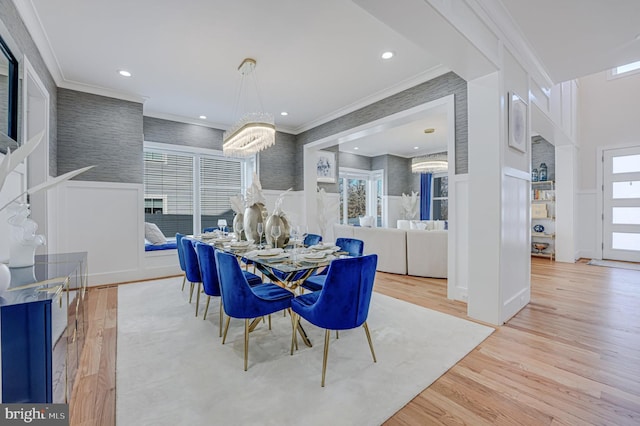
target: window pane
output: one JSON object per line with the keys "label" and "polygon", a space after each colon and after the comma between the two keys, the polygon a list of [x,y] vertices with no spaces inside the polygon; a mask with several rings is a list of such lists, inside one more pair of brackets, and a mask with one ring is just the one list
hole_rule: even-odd
{"label": "window pane", "polygon": [[640,233],[625,233],[613,232],[612,235],[612,248],[619,250],[625,250],[640,251]]}
{"label": "window pane", "polygon": [[216,227],[219,219],[226,219],[230,231],[233,223],[234,214],[230,204],[230,197],[240,194],[242,190],[241,186],[242,182],[242,170],[241,163],[237,161],[229,159],[213,157],[202,157],[200,160],[200,193],[201,215],[201,228]]}
{"label": "window pane", "polygon": [[448,197],[448,176],[442,177],[437,177],[433,179],[434,184],[433,193],[433,197],[437,198]]}
{"label": "window pane", "polygon": [[632,63],[620,66],[619,66],[615,69],[616,73],[616,74],[620,74],[640,69],[640,61],[638,61]]}
{"label": "window pane", "polygon": [[640,198],[640,181],[628,181],[624,182],[613,182],[613,199],[619,199]]}
{"label": "window pane", "polygon": [[339,194],[340,198],[339,205],[339,215],[340,223],[344,225],[344,183],[345,179],[340,177],[339,182]]}
{"label": "window pane", "polygon": [[367,181],[358,179],[348,179],[347,198],[347,216],[348,224],[359,224],[359,217],[366,216],[366,191]]}
{"label": "window pane", "polygon": [[433,220],[448,220],[448,199],[442,199],[440,200],[433,200]]}
{"label": "window pane", "polygon": [[380,227],[382,226],[382,179],[378,179],[376,182],[377,191],[376,212],[376,218],[377,226]]}
{"label": "window pane", "polygon": [[627,156],[620,156],[612,158],[612,172],[615,174],[621,173],[625,173],[640,172],[640,155],[629,155]]}
{"label": "window pane", "polygon": [[[193,233],[193,161],[191,156],[145,152],[144,163],[145,221],[155,223],[166,236],[171,237],[177,232],[189,234]],[[164,199],[166,199],[166,212],[163,207]]]}
{"label": "window pane", "polygon": [[612,224],[640,224],[640,207],[614,207],[612,213]]}

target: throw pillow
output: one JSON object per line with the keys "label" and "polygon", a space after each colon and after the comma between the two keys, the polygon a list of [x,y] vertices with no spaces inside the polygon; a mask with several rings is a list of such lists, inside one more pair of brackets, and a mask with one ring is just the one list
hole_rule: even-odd
{"label": "throw pillow", "polygon": [[152,244],[156,245],[161,244],[166,244],[167,241],[165,236],[155,223],[151,223],[145,222],[145,239],[149,240]]}

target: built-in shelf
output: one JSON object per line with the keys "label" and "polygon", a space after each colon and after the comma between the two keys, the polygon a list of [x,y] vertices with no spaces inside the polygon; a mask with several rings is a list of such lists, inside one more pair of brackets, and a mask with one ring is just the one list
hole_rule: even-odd
{"label": "built-in shelf", "polygon": [[549,238],[555,238],[555,233],[549,234],[542,233],[536,232],[532,232],[531,235],[532,237]]}
{"label": "built-in shelf", "polygon": [[[554,181],[547,180],[543,181],[531,182],[531,201],[532,205],[531,224],[532,228],[531,235],[531,256],[540,257],[548,258],[553,261],[555,257],[555,188]],[[536,243],[543,243],[547,246],[543,251],[539,251],[533,246]],[[533,231],[533,227],[537,225],[544,227],[542,232],[537,232]]]}

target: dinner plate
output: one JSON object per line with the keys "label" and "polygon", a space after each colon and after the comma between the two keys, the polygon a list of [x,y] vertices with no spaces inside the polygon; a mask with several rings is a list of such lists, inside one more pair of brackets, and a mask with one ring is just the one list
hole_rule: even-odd
{"label": "dinner plate", "polygon": [[302,255],[303,258],[308,260],[309,259],[323,259],[326,257],[326,253],[322,252],[318,252],[314,253],[309,253]]}
{"label": "dinner plate", "polygon": [[313,250],[331,250],[335,251],[340,249],[340,247],[336,246],[333,244],[319,244],[309,247]]}
{"label": "dinner plate", "polygon": [[251,244],[247,241],[239,241],[241,242],[235,241],[237,242],[233,242],[229,245],[233,248],[242,248],[247,247]]}
{"label": "dinner plate", "polygon": [[272,249],[265,249],[256,251],[256,256],[261,257],[271,257],[276,256],[280,254],[283,254],[283,250],[280,248],[274,248]]}
{"label": "dinner plate", "polygon": [[327,261],[330,259],[327,257],[324,257],[320,258],[304,258],[303,261],[309,263],[322,263]]}

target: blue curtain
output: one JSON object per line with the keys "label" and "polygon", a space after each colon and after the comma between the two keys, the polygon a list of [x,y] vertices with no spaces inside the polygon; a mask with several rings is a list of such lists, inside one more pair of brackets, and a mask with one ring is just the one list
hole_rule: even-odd
{"label": "blue curtain", "polygon": [[420,177],[420,220],[429,220],[430,218],[431,199],[432,173],[422,173]]}

